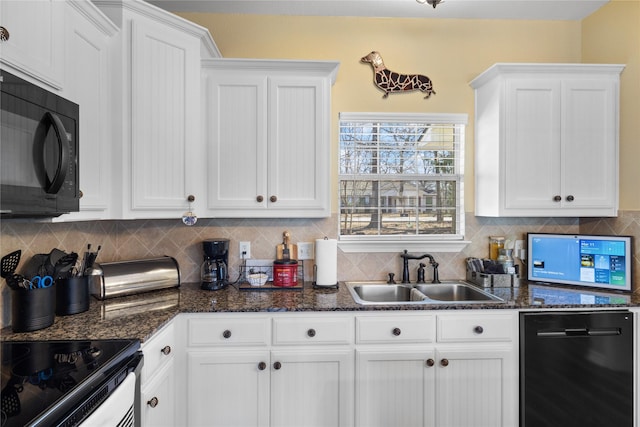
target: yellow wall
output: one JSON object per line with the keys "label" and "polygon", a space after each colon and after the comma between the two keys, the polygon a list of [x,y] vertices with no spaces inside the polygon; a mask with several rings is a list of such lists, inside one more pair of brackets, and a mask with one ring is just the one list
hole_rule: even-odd
{"label": "yellow wall", "polygon": [[607,63],[627,64],[621,76],[620,141],[620,210],[640,210],[640,0],[614,0],[582,21],[582,62]]}
{"label": "yellow wall", "polygon": [[[640,96],[638,70],[640,38],[639,1],[615,1],[584,22],[562,21],[471,20],[328,17],[301,17],[180,13],[183,17],[208,28],[224,57],[336,60],[341,63],[336,84],[333,89],[332,118],[334,125],[340,111],[385,111],[467,113],[469,117],[466,150],[465,210],[473,213],[473,144],[474,96],[468,82],[495,62],[602,62],[628,63],[621,86],[623,95],[621,143],[621,209],[640,210],[639,183],[640,139],[638,130],[640,110],[637,103]],[[371,67],[358,61],[373,49],[381,53],[388,68],[398,72],[425,74],[432,79],[437,94],[426,101],[419,93],[394,94],[382,100],[382,93],[373,84]],[[337,163],[335,157],[337,142],[337,126],[332,126],[332,188],[337,189]],[[602,46],[601,34],[605,32],[610,43]],[[611,43],[619,48],[610,50]]]}

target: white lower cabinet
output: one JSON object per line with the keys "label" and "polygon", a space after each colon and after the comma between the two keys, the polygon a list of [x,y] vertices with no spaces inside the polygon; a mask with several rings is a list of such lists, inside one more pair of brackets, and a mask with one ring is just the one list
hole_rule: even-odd
{"label": "white lower cabinet", "polygon": [[175,374],[174,373],[174,361],[171,360],[154,375],[153,379],[141,389],[141,408],[142,426],[155,427],[159,427],[163,426],[170,427],[176,426]]}
{"label": "white lower cabinet", "polygon": [[270,362],[269,350],[260,351],[227,350],[214,352],[202,351],[188,351],[187,362],[188,366],[187,401],[187,426],[269,426],[269,372],[267,368]]}
{"label": "white lower cabinet", "polygon": [[512,427],[518,425],[518,316],[516,310],[465,310],[461,311],[388,311],[350,312],[182,314],[177,321],[179,346],[184,349],[177,358],[177,410],[176,425],[237,427],[266,426],[387,427],[391,426],[466,427]]}
{"label": "white lower cabinet", "polygon": [[[398,425],[405,427],[415,426],[460,427],[509,427],[517,425],[517,316],[511,312],[492,313],[473,311],[463,314],[448,314],[428,315],[421,313],[399,315],[383,313],[357,317],[356,384],[356,425],[363,427]],[[416,330],[415,322],[422,322],[424,326]]]}
{"label": "white lower cabinet", "polygon": [[175,356],[177,352],[175,325],[172,321],[141,346],[144,356],[144,361],[140,377],[141,400],[140,400],[141,426],[147,427],[174,426],[178,425],[176,414],[176,369]]}
{"label": "white lower cabinet", "polygon": [[332,427],[353,425],[354,362],[353,351],[353,316],[306,314],[283,316],[244,313],[235,315],[188,315],[187,320],[187,425],[192,426],[321,426]]}

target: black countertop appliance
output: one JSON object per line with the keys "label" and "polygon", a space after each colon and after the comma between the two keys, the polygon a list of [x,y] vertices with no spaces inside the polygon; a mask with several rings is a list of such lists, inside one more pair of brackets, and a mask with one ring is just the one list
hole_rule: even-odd
{"label": "black countertop appliance", "polygon": [[[142,356],[139,340],[91,340],[86,341],[41,341],[1,342],[1,403],[2,409],[0,426],[5,427],[22,426],[79,426],[100,406],[106,403],[129,374],[138,372],[141,367]],[[138,405],[132,399],[130,406],[134,413],[127,415],[128,419],[123,425],[135,425],[135,410]]]}

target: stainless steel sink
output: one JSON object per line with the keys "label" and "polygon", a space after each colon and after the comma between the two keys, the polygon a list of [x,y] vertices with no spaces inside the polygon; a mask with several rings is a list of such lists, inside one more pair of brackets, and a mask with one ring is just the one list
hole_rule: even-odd
{"label": "stainless steel sink", "polygon": [[441,284],[415,285],[415,287],[428,298],[434,300],[451,302],[452,301],[460,301],[467,302],[476,301],[480,302],[495,301],[505,301],[472,285],[461,283],[443,283]]}
{"label": "stainless steel sink", "polygon": [[452,303],[461,304],[496,303],[505,303],[503,299],[482,290],[472,285],[460,281],[446,282],[439,284],[422,284],[418,285],[406,284],[387,284],[383,282],[346,282],[347,287],[356,303],[364,305],[392,305],[401,304],[416,305]]}

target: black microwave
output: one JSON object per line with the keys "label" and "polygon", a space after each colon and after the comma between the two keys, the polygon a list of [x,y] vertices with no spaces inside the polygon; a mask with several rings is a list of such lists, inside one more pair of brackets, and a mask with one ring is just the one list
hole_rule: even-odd
{"label": "black microwave", "polygon": [[54,217],[66,213],[78,211],[80,194],[78,160],[79,106],[74,103],[5,71],[0,69],[0,214],[3,218],[20,217]]}

